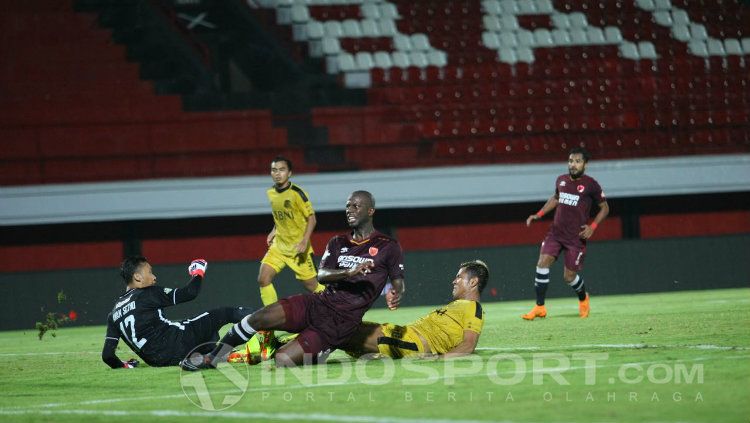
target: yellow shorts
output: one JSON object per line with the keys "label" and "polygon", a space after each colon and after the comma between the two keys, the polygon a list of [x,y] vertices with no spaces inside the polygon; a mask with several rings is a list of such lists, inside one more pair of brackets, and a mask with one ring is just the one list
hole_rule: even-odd
{"label": "yellow shorts", "polygon": [[401,326],[388,323],[381,324],[381,328],[384,336],[377,338],[378,348],[380,353],[395,359],[424,354],[424,347],[417,333],[409,326]]}
{"label": "yellow shorts", "polygon": [[317,271],[314,264],[311,250],[304,254],[293,256],[284,255],[276,248],[272,245],[263,258],[261,262],[269,266],[279,273],[287,266],[295,273],[296,279],[303,281],[316,278],[317,276]]}

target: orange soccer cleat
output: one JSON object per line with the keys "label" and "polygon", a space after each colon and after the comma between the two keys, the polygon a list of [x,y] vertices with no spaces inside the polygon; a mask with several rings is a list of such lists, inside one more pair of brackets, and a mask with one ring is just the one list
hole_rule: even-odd
{"label": "orange soccer cleat", "polygon": [[546,309],[544,305],[535,305],[533,309],[528,313],[521,316],[523,319],[528,320],[532,320],[538,317],[542,318],[546,317],[547,311],[546,313]]}
{"label": "orange soccer cleat", "polygon": [[589,315],[590,310],[589,297],[588,293],[587,292],[585,299],[581,301],[579,301],[579,316],[582,318],[587,318]]}

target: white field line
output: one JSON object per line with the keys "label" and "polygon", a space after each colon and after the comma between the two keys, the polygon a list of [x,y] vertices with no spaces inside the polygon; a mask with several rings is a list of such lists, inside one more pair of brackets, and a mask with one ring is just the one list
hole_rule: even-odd
{"label": "white field line", "polygon": [[[710,350],[748,350],[750,347],[740,346],[722,346],[710,344],[684,345],[662,345],[640,344],[582,344],[580,345],[574,345],[554,347],[538,347],[534,346],[528,347],[481,347],[476,349],[479,351],[518,351],[565,350],[585,349],[596,348],[631,349],[658,348],[680,348]],[[0,357],[25,356],[52,355],[100,354],[100,351],[69,351],[67,352],[52,352],[8,353],[0,353]]]}
{"label": "white field line", "polygon": [[272,413],[252,412],[235,412],[227,411],[215,412],[197,411],[189,412],[174,410],[135,411],[114,410],[0,410],[0,415],[15,415],[36,414],[49,416],[60,415],[131,417],[187,417],[259,420],[304,421],[319,421],[367,423],[488,423],[493,421],[487,420],[415,419],[387,416],[345,415],[310,413],[303,414],[276,412]]}
{"label": "white field line", "polygon": [[[126,397],[70,402],[47,403],[23,407],[10,407],[0,409],[0,415],[6,412],[20,412],[27,411],[32,412],[38,408],[51,408],[69,406],[78,406],[119,403],[124,402],[134,402],[169,399],[184,397],[185,393],[155,396],[139,397]],[[290,386],[272,386],[247,389],[244,393],[253,392],[262,392],[283,390],[288,391],[304,389],[311,389],[347,385],[361,385],[365,383],[357,379],[355,380],[340,381],[328,383],[321,383],[310,385],[302,384]],[[564,369],[553,368],[536,369],[532,368],[519,373],[527,374],[556,372],[561,373],[576,370],[595,369],[618,367],[625,365],[633,366],[638,365],[663,364],[664,360],[646,361],[605,365],[583,366],[571,366]],[[451,378],[477,377],[481,375],[474,373],[458,373],[449,375],[443,375],[436,378],[423,379],[436,381]],[[486,376],[518,375],[519,371],[506,371],[502,372],[491,371],[484,374]],[[670,361],[674,363],[715,360],[715,357],[698,357],[691,359]],[[235,394],[237,390],[216,391],[215,394]],[[750,358],[750,354],[730,357],[734,359]]]}
{"label": "white field line", "polygon": [[476,348],[477,351],[500,351],[504,352],[521,351],[543,351],[566,350],[581,350],[597,348],[624,349],[637,349],[660,348],[665,348],[711,350],[729,351],[734,350],[748,350],[750,347],[742,346],[722,346],[710,344],[684,345],[664,345],[636,343],[638,344],[585,344],[564,346],[548,347],[484,347]]}

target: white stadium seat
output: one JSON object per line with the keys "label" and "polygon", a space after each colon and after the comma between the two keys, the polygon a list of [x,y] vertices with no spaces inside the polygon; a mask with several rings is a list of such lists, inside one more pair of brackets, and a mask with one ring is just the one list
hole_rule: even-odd
{"label": "white stadium seat", "polygon": [[349,53],[344,52],[344,53],[339,54],[338,59],[338,67],[339,71],[343,72],[347,72],[356,71],[357,67],[354,56]]}
{"label": "white stadium seat", "polygon": [[400,68],[408,68],[410,65],[409,57],[405,52],[399,51],[391,53],[391,57],[393,65]]}
{"label": "white stadium seat", "polygon": [[500,45],[506,48],[515,48],[518,44],[516,36],[516,33],[512,32],[502,32],[499,36]]}
{"label": "white stadium seat", "polygon": [[672,24],[672,14],[668,11],[658,11],[652,14],[655,22],[660,25],[665,26],[671,26]]}
{"label": "white stadium seat", "polygon": [[696,40],[688,43],[688,50],[693,54],[702,57],[707,57],[709,56],[706,44],[706,42],[701,40]]}
{"label": "white stadium seat", "polygon": [[392,3],[384,2],[379,5],[380,13],[380,17],[384,19],[393,19],[400,18],[396,5]]}
{"label": "white stadium seat", "polygon": [[500,18],[500,22],[502,30],[507,31],[515,31],[519,29],[519,25],[518,21],[516,17],[512,15],[505,15]]}
{"label": "white stadium seat", "polygon": [[376,19],[380,18],[380,10],[377,4],[372,2],[368,2],[361,5],[360,9],[363,17],[369,19]]}
{"label": "white stadium seat", "polygon": [[519,46],[534,46],[535,44],[534,36],[532,32],[527,30],[521,30],[516,33],[517,42]]}
{"label": "white stadium seat", "polygon": [[606,40],[604,35],[604,31],[598,27],[587,27],[587,38],[591,44],[599,45],[606,44]]}
{"label": "white stadium seat", "polygon": [[483,20],[484,28],[489,31],[497,32],[501,32],[501,26],[500,21],[497,16],[491,15],[484,15]]}
{"label": "white stadium seat", "polygon": [[581,28],[574,28],[569,31],[570,37],[572,45],[588,45],[589,41],[587,37],[587,34],[585,30]]}
{"label": "white stadium seat", "polygon": [[334,37],[325,37],[322,41],[322,50],[325,55],[334,55],[338,54],[341,50],[340,43],[339,39]]}
{"label": "white stadium seat", "polygon": [[516,54],[514,49],[510,48],[503,48],[499,50],[499,59],[501,62],[513,64],[517,63],[518,61]]}
{"label": "white stadium seat", "polygon": [[636,3],[638,7],[644,10],[648,11],[652,11],[656,8],[655,7],[653,0],[637,0]]}
{"label": "white stadium seat", "polygon": [[656,10],[669,10],[672,8],[671,1],[669,0],[654,0],[655,11]]}
{"label": "white stadium seat", "polygon": [[554,45],[551,34],[549,30],[545,28],[539,28],[534,31],[534,38],[535,42],[534,45],[538,47],[549,47]]}
{"label": "white stadium seat", "polygon": [[484,46],[490,49],[497,49],[500,45],[500,43],[497,34],[493,32],[486,31],[482,33],[482,42]]}
{"label": "white stadium seat", "polygon": [[742,47],[739,40],[735,39],[724,39],[724,48],[727,55],[743,55]]}
{"label": "white stadium seat", "polygon": [[688,25],[676,24],[671,27],[671,33],[672,37],[680,41],[685,42],[689,41],[691,38]]}
{"label": "white stadium seat", "polygon": [[742,49],[745,55],[750,55],[750,38],[743,38],[741,41]]}
{"label": "white stadium seat", "polygon": [[359,70],[370,70],[375,67],[375,65],[371,54],[372,53],[368,52],[361,51],[356,53],[355,58],[356,63]]}
{"label": "white stadium seat", "polygon": [[531,63],[534,61],[534,57],[532,49],[527,47],[520,47],[520,48],[516,50],[516,56],[518,61],[521,62],[527,63]]}
{"label": "white stadium seat", "polygon": [[722,40],[717,39],[713,38],[709,38],[707,44],[708,52],[710,55],[721,56],[725,56],[726,54]]}
{"label": "white stadium seat", "polygon": [[427,56],[428,63],[430,66],[443,67],[447,66],[447,54],[444,52],[435,50],[428,53]]}
{"label": "white stadium seat", "polygon": [[658,58],[655,48],[654,44],[650,42],[646,41],[641,41],[643,42],[638,43],[638,48],[639,54],[641,58],[646,59],[654,60]]}
{"label": "white stadium seat", "polygon": [[523,15],[536,14],[537,12],[536,5],[534,1],[528,0],[517,2],[518,14]]}
{"label": "white stadium seat", "polygon": [[704,40],[708,39],[708,34],[706,29],[704,25],[700,24],[689,24],[691,39],[696,40]]}
{"label": "white stadium seat", "polygon": [[348,19],[343,21],[342,26],[343,36],[353,38],[358,38],[362,36],[362,32],[358,21],[353,19]]}
{"label": "white stadium seat", "polygon": [[394,36],[398,32],[395,23],[392,19],[382,19],[378,21],[378,23],[380,32],[382,36]]}
{"label": "white stadium seat", "polygon": [[425,53],[421,51],[413,51],[409,53],[409,60],[411,65],[420,68],[426,68],[429,64]]}
{"label": "white stadium seat", "polygon": [[386,69],[392,67],[393,65],[390,54],[383,51],[379,51],[374,53],[373,57],[374,65],[379,68]]}
{"label": "white stadium seat", "polygon": [[340,22],[336,21],[326,21],[324,24],[325,36],[329,37],[340,38],[343,36],[343,31]]}
{"label": "white stadium seat", "polygon": [[621,57],[628,59],[635,60],[639,60],[640,58],[639,52],[636,44],[630,42],[626,42],[619,45],[619,50]]}
{"label": "white stadium seat", "polygon": [[502,11],[503,14],[507,14],[514,15],[518,13],[518,8],[517,4],[515,0],[500,0],[500,4]]}
{"label": "white stadium seat", "polygon": [[572,28],[584,28],[588,26],[587,20],[584,14],[580,12],[571,13],[568,17],[569,23]]}
{"label": "white stadium seat", "polygon": [[608,43],[618,44],[622,42],[623,38],[620,29],[616,27],[612,26],[607,26],[604,31],[605,37]]}
{"label": "white stadium seat", "polygon": [[482,8],[485,13],[492,15],[502,15],[502,10],[500,4],[498,0],[482,0]]}
{"label": "white stadium seat", "polygon": [[552,36],[554,44],[558,46],[566,46],[571,44],[570,36],[567,30],[561,29],[556,29],[552,31]]}
{"label": "white stadium seat", "polygon": [[690,19],[686,11],[681,9],[675,9],[671,11],[672,19],[673,24],[678,25],[687,25],[690,23]]}
{"label": "white stadium seat", "polygon": [[393,43],[396,50],[405,51],[409,51],[412,49],[410,37],[402,34],[396,34],[393,38]]}
{"label": "white stadium seat", "polygon": [[379,26],[377,21],[370,19],[366,19],[361,21],[360,25],[361,27],[363,37],[378,37],[381,35]]}
{"label": "white stadium seat", "polygon": [[569,28],[570,26],[568,15],[556,13],[556,14],[551,15],[552,22],[553,24],[556,28],[565,29]]}
{"label": "white stadium seat", "polygon": [[430,49],[429,39],[425,34],[421,33],[416,33],[411,35],[411,42],[412,50],[425,51]]}
{"label": "white stadium seat", "polygon": [[308,6],[304,5],[297,4],[291,7],[291,19],[293,23],[300,24],[306,24],[310,19],[309,11]]}
{"label": "white stadium seat", "polygon": [[551,14],[555,12],[554,7],[551,0],[533,0],[536,4],[536,6],[538,13],[543,14]]}

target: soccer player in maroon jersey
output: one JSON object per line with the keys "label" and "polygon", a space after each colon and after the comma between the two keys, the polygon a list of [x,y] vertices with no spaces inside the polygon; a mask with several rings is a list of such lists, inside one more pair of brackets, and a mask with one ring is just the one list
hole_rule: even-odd
{"label": "soccer player in maroon jersey", "polygon": [[319,282],[326,285],[326,289],[319,294],[309,293],[284,298],[257,311],[233,326],[210,353],[196,361],[196,357],[187,357],[180,364],[184,370],[196,370],[215,367],[216,363],[225,359],[234,346],[247,342],[258,330],[281,330],[300,334],[297,338],[285,345],[276,352],[275,361],[278,366],[287,366],[316,363],[319,355],[343,345],[357,330],[364,314],[380,295],[389,279],[392,286],[389,292],[389,308],[396,308],[404,289],[403,252],[399,243],[394,239],[376,230],[373,226],[373,216],[375,212],[375,200],[368,191],[355,191],[349,197],[346,204],[346,220],[352,232],[334,237],[329,241],[322,257],[317,277]]}
{"label": "soccer player in maroon jersey", "polygon": [[[529,216],[526,221],[527,226],[556,208],[553,224],[542,243],[536,269],[535,288],[537,298],[535,307],[528,313],[520,316],[527,320],[546,317],[545,296],[549,281],[550,267],[560,254],[564,250],[564,281],[575,290],[579,299],[579,314],[582,319],[588,317],[590,308],[588,295],[586,291],[583,278],[578,274],[582,269],[585,256],[587,240],[591,237],[598,226],[608,215],[609,207],[602,189],[595,179],[585,174],[586,166],[590,158],[589,152],[583,148],[577,147],[570,150],[568,160],[569,173],[558,176],[555,186],[555,192],[538,212]],[[592,223],[587,223],[591,207],[594,203],[598,205],[599,210]]]}

